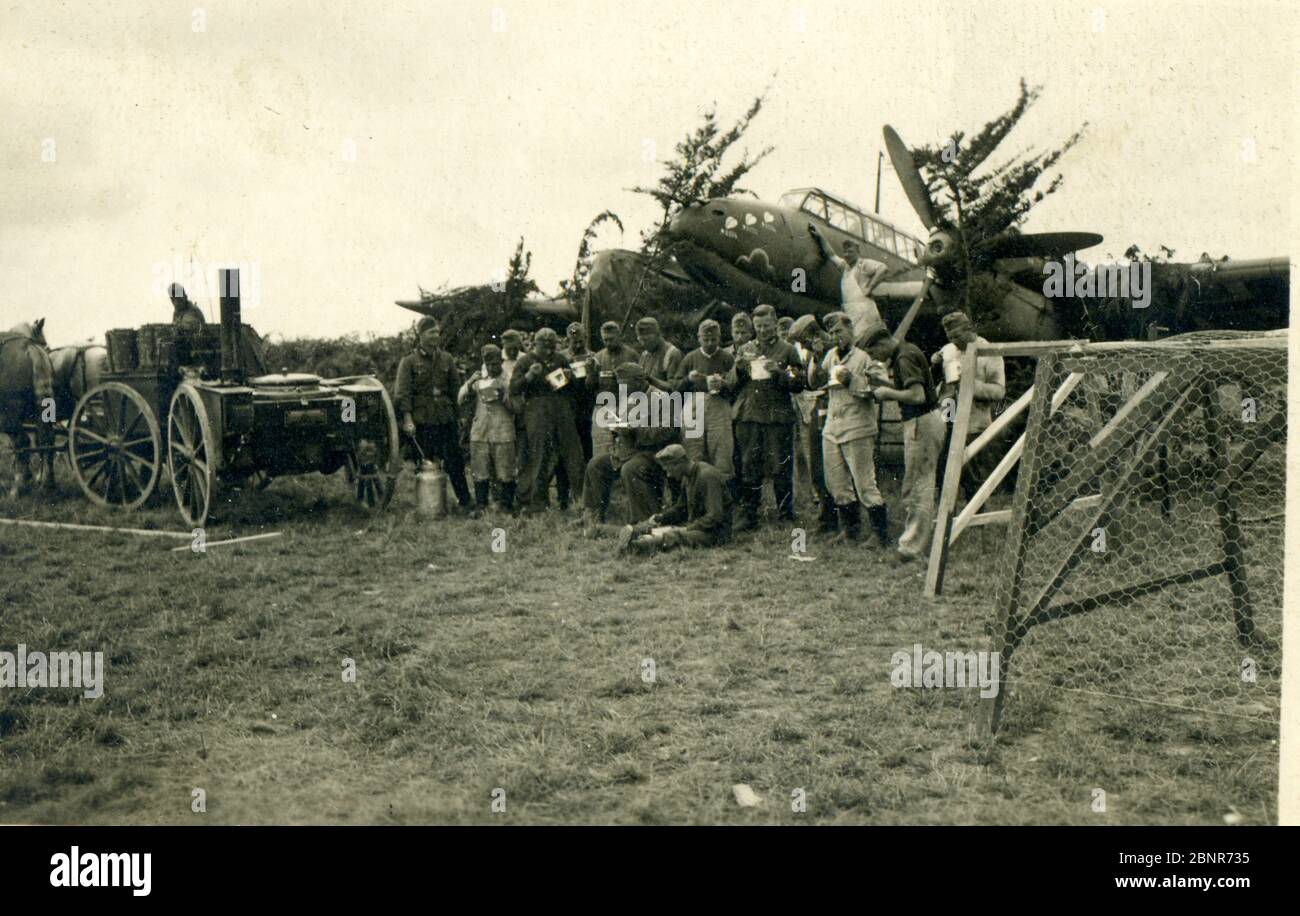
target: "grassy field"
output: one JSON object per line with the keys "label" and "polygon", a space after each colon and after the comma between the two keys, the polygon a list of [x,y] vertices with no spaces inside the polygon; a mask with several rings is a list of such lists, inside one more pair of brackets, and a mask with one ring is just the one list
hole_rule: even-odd
{"label": "grassy field", "polygon": [[[771,524],[724,550],[625,560],[614,557],[612,542],[583,541],[564,516],[427,522],[412,515],[412,483],[408,477],[388,514],[373,519],[351,504],[341,480],[283,480],[236,503],[208,533],[209,540],[276,529],[281,538],[193,554],[161,539],[0,526],[0,648],[103,651],[106,661],[104,696],[90,701],[74,689],[0,689],[0,822],[204,823],[1223,823],[1225,814],[1263,824],[1276,819],[1277,726],[1229,716],[1192,715],[1132,702],[1107,704],[1071,691],[1019,689],[1008,700],[1006,726],[995,742],[975,740],[969,724],[979,702],[972,691],[893,689],[890,656],[918,642],[938,650],[985,649],[991,620],[989,586],[1005,534],[993,527],[975,529],[954,556],[943,601],[924,600],[920,564],[903,565],[878,550],[808,539],[809,563],[790,560],[791,534]],[[0,506],[2,516],[178,529],[172,498],[136,516],[119,516],[86,503],[62,466],[59,495]],[[742,782],[765,799],[758,807],[740,808],[731,791]],[[206,793],[206,813],[190,810],[195,788]],[[355,683],[343,680],[344,658],[356,660]],[[1094,788],[1106,791],[1106,811],[1093,811]],[[504,551],[492,551],[495,527],[505,529]],[[792,792],[806,794],[806,811],[792,811]],[[491,811],[497,788],[504,789],[505,812]]]}

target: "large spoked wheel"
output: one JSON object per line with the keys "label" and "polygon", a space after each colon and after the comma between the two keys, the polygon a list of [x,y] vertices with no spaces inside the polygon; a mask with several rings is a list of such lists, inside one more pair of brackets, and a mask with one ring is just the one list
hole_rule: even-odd
{"label": "large spoked wheel", "polygon": [[400,445],[395,410],[386,389],[377,381],[367,380],[364,387],[376,387],[382,397],[386,413],[386,435],[383,441],[362,440],[347,457],[346,475],[356,501],[367,509],[377,512],[386,508],[393,496],[401,468]]}
{"label": "large spoked wheel", "polygon": [[88,498],[97,504],[131,510],[138,508],[150,497],[156,487],[161,467],[161,439],[159,427],[152,409],[142,396],[133,389],[121,383],[107,382],[93,388],[82,397],[74,410],[68,433],[68,454],[76,479]]}
{"label": "large spoked wheel", "polygon": [[214,437],[211,423],[199,392],[190,383],[182,383],[171,399],[168,420],[168,458],[173,490],[181,515],[191,527],[201,527],[206,521],[216,498],[217,482],[216,472],[220,457],[220,444]]}

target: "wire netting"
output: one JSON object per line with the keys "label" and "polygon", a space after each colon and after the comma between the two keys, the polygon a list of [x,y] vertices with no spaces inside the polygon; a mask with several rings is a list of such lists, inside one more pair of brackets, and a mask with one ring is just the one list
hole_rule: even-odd
{"label": "wire netting", "polygon": [[999,591],[994,628],[1006,649],[1003,677],[1006,716],[1014,717],[1017,698],[1031,691],[1067,690],[1105,704],[1139,702],[1191,714],[1231,716],[1276,723],[1279,716],[1286,447],[1287,348],[1284,337],[1241,334],[1228,339],[1195,334],[1151,344],[1085,345],[1046,354],[1040,359],[1008,541],[1007,577]]}

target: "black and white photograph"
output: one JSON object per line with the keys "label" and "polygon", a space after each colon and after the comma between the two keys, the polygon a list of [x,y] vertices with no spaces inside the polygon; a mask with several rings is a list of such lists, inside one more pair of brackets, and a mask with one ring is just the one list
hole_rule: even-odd
{"label": "black and white photograph", "polygon": [[[1295,227],[1297,12],[1282,1],[853,3],[841,0],[254,3],[228,0],[17,3],[0,10],[0,278],[0,825],[248,826],[1195,826],[1205,862],[1144,846],[1093,869],[1106,886],[1249,887],[1232,828],[1300,823],[1283,662],[1292,250]],[[149,888],[142,863],[110,869],[85,845],[56,854],[37,884]]]}

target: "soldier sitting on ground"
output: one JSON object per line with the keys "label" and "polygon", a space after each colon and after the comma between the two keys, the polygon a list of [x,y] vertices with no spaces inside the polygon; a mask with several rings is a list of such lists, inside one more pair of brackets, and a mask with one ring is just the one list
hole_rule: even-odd
{"label": "soldier sitting on ground", "polygon": [[681,483],[681,494],[666,512],[652,516],[647,521],[624,528],[621,547],[634,552],[649,552],[672,549],[679,546],[708,547],[721,545],[730,540],[732,504],[726,481],[721,473],[709,464],[691,458],[681,444],[674,443],[659,451],[655,457],[668,477]]}

